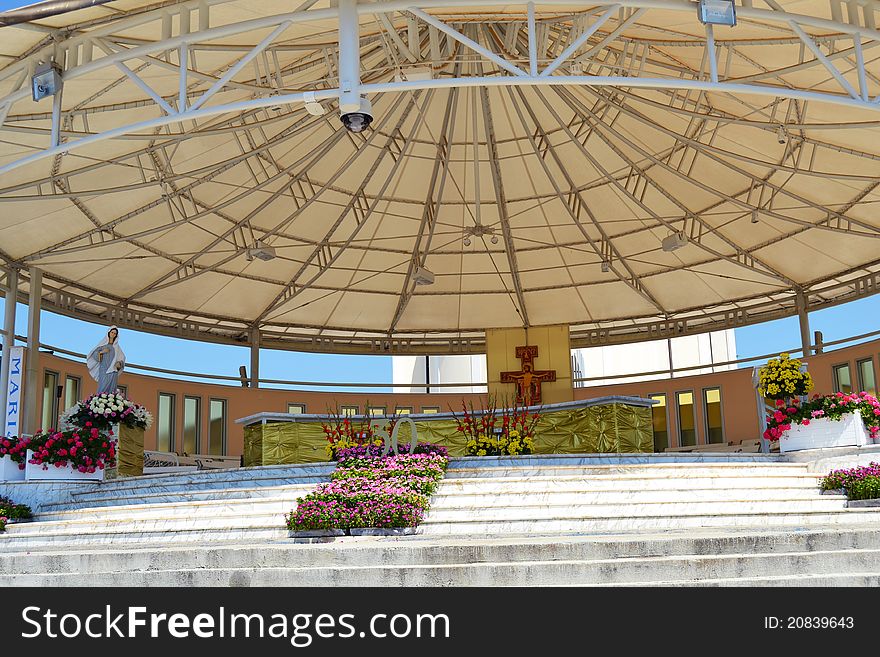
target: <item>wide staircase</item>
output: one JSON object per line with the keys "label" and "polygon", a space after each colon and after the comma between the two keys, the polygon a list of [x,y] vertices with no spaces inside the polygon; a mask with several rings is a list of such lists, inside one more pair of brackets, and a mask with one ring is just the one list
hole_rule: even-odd
{"label": "wide staircase", "polygon": [[42,507],[34,522],[11,525],[0,538],[0,585],[78,585],[90,574],[101,574],[97,581],[107,585],[505,585],[804,584],[880,584],[880,509],[848,508],[842,495],[822,495],[806,464],[785,462],[780,456],[742,454],[634,456],[547,456],[512,459],[454,459],[418,536],[398,538],[346,537],[331,542],[304,544],[287,538],[283,515],[332,471],[332,465],[284,466],[155,476],[76,486],[69,499]]}

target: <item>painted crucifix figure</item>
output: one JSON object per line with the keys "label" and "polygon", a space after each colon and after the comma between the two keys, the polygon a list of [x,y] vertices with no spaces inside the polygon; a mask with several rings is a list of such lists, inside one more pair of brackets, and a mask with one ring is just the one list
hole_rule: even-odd
{"label": "painted crucifix figure", "polygon": [[501,383],[515,383],[517,386],[516,403],[527,405],[537,405],[542,403],[542,382],[556,382],[556,370],[534,370],[534,360],[538,355],[538,347],[534,345],[516,347],[515,356],[522,361],[522,369],[518,372],[501,372]]}

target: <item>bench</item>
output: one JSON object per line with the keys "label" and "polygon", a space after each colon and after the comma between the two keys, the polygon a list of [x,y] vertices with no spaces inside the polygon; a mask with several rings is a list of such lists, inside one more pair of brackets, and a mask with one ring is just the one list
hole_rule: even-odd
{"label": "bench", "polygon": [[198,464],[196,461],[187,457],[182,457],[175,453],[146,450],[144,452],[144,463],[143,472],[145,475],[150,474],[159,474],[195,471],[199,469]]}
{"label": "bench", "polygon": [[237,456],[200,455],[199,455],[195,454],[190,457],[198,463],[199,469],[205,470],[212,469],[235,469],[241,467],[241,458]]}

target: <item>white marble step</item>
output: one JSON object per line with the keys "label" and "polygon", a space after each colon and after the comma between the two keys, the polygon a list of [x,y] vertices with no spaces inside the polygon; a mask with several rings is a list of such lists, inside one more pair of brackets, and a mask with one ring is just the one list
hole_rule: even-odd
{"label": "white marble step", "polygon": [[44,507],[40,517],[84,509],[104,509],[108,510],[120,507],[126,508],[156,504],[202,501],[206,502],[242,499],[256,499],[283,495],[297,497],[307,495],[315,490],[317,483],[307,483],[303,484],[285,484],[269,486],[246,487],[170,492],[145,493],[140,496],[91,498],[86,501],[76,501],[51,504]]}
{"label": "white marble step", "polygon": [[218,545],[227,543],[281,541],[287,539],[288,533],[286,529],[261,525],[252,526],[246,523],[230,521],[224,525],[217,523],[214,528],[200,528],[194,527],[153,529],[138,531],[119,532],[115,529],[99,530],[79,533],[51,532],[33,535],[11,535],[0,538],[0,548],[8,553],[21,552],[30,552],[43,549],[94,549],[101,546],[125,548],[142,545],[152,545],[160,549],[177,544],[205,544]]}
{"label": "white marble step", "polygon": [[450,461],[450,468],[469,467],[547,467],[555,465],[618,465],[647,464],[651,465],[678,464],[690,465],[710,463],[734,464],[743,463],[759,463],[764,464],[788,461],[787,457],[778,453],[774,454],[723,452],[669,452],[671,453],[581,454],[565,454],[488,457],[453,457]]}
{"label": "white marble step", "polygon": [[295,563],[298,567],[347,566],[477,563],[555,560],[582,561],[626,558],[702,554],[721,555],[726,554],[863,549],[880,549],[880,526],[854,526],[847,527],[786,530],[696,530],[656,533],[518,537],[424,537],[388,538],[344,537],[329,543],[302,544],[290,541],[197,545],[163,544],[161,551],[147,545],[126,545],[124,550],[108,545],[98,545],[74,551],[66,550],[63,545],[40,548],[27,552],[0,551],[0,573],[65,571],[83,573],[102,573],[108,570],[152,570],[178,567],[197,568],[233,568],[245,563],[261,567],[284,567]]}
{"label": "white marble step", "polygon": [[679,503],[683,504],[712,502],[725,503],[748,501],[785,500],[801,501],[806,500],[832,500],[845,501],[845,495],[820,495],[815,487],[781,487],[710,489],[692,488],[680,490],[640,490],[636,489],[600,490],[591,489],[579,490],[516,490],[500,492],[465,492],[441,488],[431,499],[431,513],[434,514],[440,510],[460,510],[464,512],[489,512],[500,507],[532,507],[563,506],[576,507],[602,505],[646,505]]}
{"label": "white marble step", "polygon": [[192,490],[208,487],[212,488],[244,486],[253,487],[265,482],[309,483],[326,480],[335,468],[334,463],[323,463],[313,465],[281,466],[271,466],[225,470],[203,471],[173,474],[151,475],[106,481],[82,487],[72,493],[74,497],[86,498],[92,495],[123,495],[129,493],[134,494],[146,491],[159,491]]}
{"label": "white marble step", "polygon": [[704,578],[695,580],[672,580],[595,584],[590,586],[610,588],[615,587],[681,587],[685,586],[700,587],[808,587],[812,588],[873,587],[880,587],[880,570],[873,569],[866,572],[854,573],[839,572],[835,573],[776,575],[769,575],[757,577]]}
{"label": "white marble step", "polygon": [[[484,586],[615,585],[671,581],[694,584],[701,581],[735,581],[787,577],[827,577],[826,573],[836,573],[849,577],[875,577],[880,557],[879,549],[821,550],[808,552],[752,553],[721,555],[697,555],[585,561],[549,560],[518,562],[501,562],[403,565],[390,569],[384,564],[361,566],[336,565],[323,567],[257,567],[241,563],[237,567],[156,569],[144,572],[125,572],[111,568],[102,575],[101,586],[174,586],[185,582],[190,586]],[[75,572],[31,572],[24,573],[0,573],[0,586],[66,586],[81,584],[81,576]]]}
{"label": "white marble step", "polygon": [[450,466],[446,475],[447,479],[506,477],[535,477],[622,475],[679,477],[704,476],[728,476],[732,474],[738,476],[755,475],[760,476],[796,472],[807,473],[808,469],[806,464],[777,462],[769,463],[710,463],[687,464],[680,463],[662,464],[569,465],[530,467],[525,465],[513,467],[474,467]]}
{"label": "white marble step", "polygon": [[[836,509],[843,507],[844,496],[828,495],[819,496],[814,489],[767,489],[760,492],[774,501],[755,501],[755,497],[744,498],[741,491],[697,490],[661,493],[638,491],[583,493],[551,492],[476,495],[455,493],[434,495],[428,517],[433,521],[450,520],[462,517],[501,519],[511,517],[555,515],[561,510],[568,513],[580,514],[588,511],[593,514],[634,513],[633,509],[643,509],[643,513],[654,514],[660,506],[671,512],[680,508],[693,507],[707,513],[712,509],[740,508],[748,512],[757,505],[763,509],[773,510],[810,508]],[[307,493],[311,489],[285,488],[274,496],[221,500],[201,500],[77,509],[38,514],[35,522],[18,525],[14,531],[35,533],[50,528],[52,522],[104,523],[117,520],[171,519],[185,521],[192,518],[286,513],[296,507],[296,498]]]}
{"label": "white marble step", "polygon": [[[808,474],[789,474],[782,476],[754,477],[720,477],[677,479],[632,477],[622,478],[571,477],[561,478],[505,478],[446,480],[441,484],[438,496],[457,494],[484,494],[562,492],[588,493],[641,491],[645,492],[715,490],[722,494],[732,490],[753,490],[784,489],[816,492],[817,478]],[[203,489],[188,491],[143,493],[137,496],[93,496],[88,499],[44,505],[43,514],[50,514],[77,509],[205,500],[227,500],[278,496],[279,492],[295,491],[302,496],[314,490],[315,484],[309,484]]]}
{"label": "white marble step", "polygon": [[800,498],[765,500],[746,498],[723,500],[689,500],[634,502],[624,501],[582,504],[558,503],[553,499],[548,503],[531,503],[528,499],[519,505],[506,501],[482,506],[455,506],[431,509],[425,523],[438,523],[462,521],[475,522],[483,521],[500,522],[511,520],[541,520],[545,518],[571,519],[592,518],[598,519],[622,517],[654,517],[660,515],[676,517],[695,515],[702,516],[727,514],[734,515],[748,515],[766,513],[833,512],[846,509],[844,496],[822,496],[822,498]]}
{"label": "white marble step", "polygon": [[[567,477],[563,478],[508,478],[444,480],[435,498],[459,495],[536,495],[544,493],[601,494],[642,492],[646,495],[690,491],[715,491],[717,495],[726,496],[731,491],[754,490],[756,499],[773,495],[780,489],[797,490],[805,494],[817,494],[817,479],[810,475],[789,475],[776,477],[743,477],[674,479],[656,478],[628,478],[624,479]],[[280,494],[299,496],[314,491],[315,484],[300,484],[249,488],[211,489],[180,492],[166,492],[146,493],[138,497],[92,497],[86,502],[77,501],[46,505],[41,516],[85,508],[105,508],[162,503],[242,499],[274,497]]]}
{"label": "white marble step", "polygon": [[551,517],[501,520],[497,521],[474,518],[461,518],[446,522],[433,521],[430,517],[420,526],[421,533],[430,537],[477,535],[485,536],[590,533],[614,533],[656,531],[681,531],[689,529],[717,528],[722,529],[774,527],[806,528],[825,525],[845,526],[855,524],[880,523],[880,513],[853,509],[843,509],[836,511],[800,511],[768,513],[714,513],[710,515],[691,514],[679,516],[662,515],[652,516],[583,517]]}
{"label": "white marble step", "polygon": [[[806,522],[812,516],[821,517],[823,523],[826,516],[848,515],[853,519],[880,518],[873,510],[859,511],[844,508],[842,500],[780,500],[772,502],[698,502],[669,504],[553,506],[510,507],[483,509],[432,510],[422,527],[424,534],[456,534],[597,531],[625,531],[712,526],[761,526],[754,518],[784,516]],[[85,511],[73,518],[10,525],[0,540],[0,547],[18,544],[29,539],[36,545],[42,540],[61,540],[66,538],[75,542],[86,542],[93,536],[116,535],[122,542],[129,535],[169,531],[168,541],[177,539],[171,532],[223,531],[232,528],[274,529],[283,527],[283,514],[290,510],[289,500],[280,499],[256,503],[249,501],[237,501],[210,507],[210,513],[204,513],[204,504],[191,502],[182,513],[180,508],[142,510],[142,515],[107,517],[98,512],[92,517]]]}

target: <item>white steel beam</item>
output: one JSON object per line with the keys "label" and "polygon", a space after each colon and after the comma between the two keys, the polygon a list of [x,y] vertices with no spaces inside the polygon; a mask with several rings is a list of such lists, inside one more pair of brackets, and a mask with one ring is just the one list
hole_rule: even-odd
{"label": "white steel beam", "polygon": [[475,52],[482,55],[497,65],[501,68],[510,72],[515,76],[528,76],[528,74],[520,68],[461,33],[443,22],[415,7],[407,7],[408,11],[426,23],[445,33],[452,38],[458,41]]}
{"label": "white steel beam", "polygon": [[541,77],[550,75],[575,52],[606,22],[619,10],[619,5],[613,5],[603,14],[586,30],[579,36],[550,64],[540,73]]}
{"label": "white steel beam", "polygon": [[530,71],[530,75],[535,78],[538,74],[537,47],[536,20],[535,17],[535,6],[534,2],[529,2],[527,6],[528,20],[528,44]]}
{"label": "white steel beam", "polygon": [[821,51],[819,47],[807,33],[792,19],[789,24],[803,42],[853,99],[861,99],[861,96],[843,76],[839,70],[833,64]]}
{"label": "white steel beam", "polygon": [[339,0],[338,42],[339,46],[339,106],[342,113],[359,111],[361,99],[359,20],[357,9],[357,0]]}
{"label": "white steel beam", "polygon": [[281,24],[235,64],[190,106],[190,110],[196,110],[220,90],[240,71],[257,56],[263,52],[274,40],[290,26],[290,21]]}

